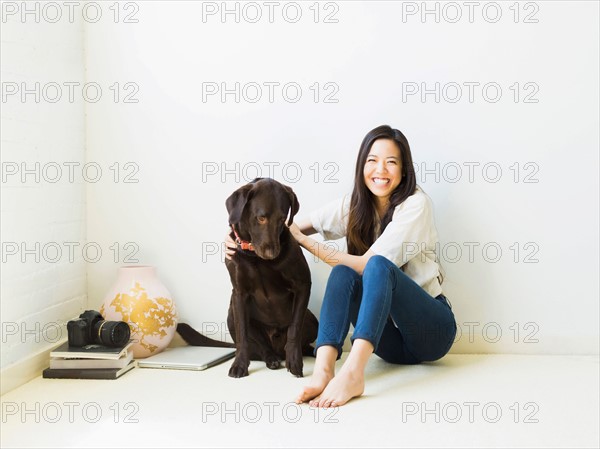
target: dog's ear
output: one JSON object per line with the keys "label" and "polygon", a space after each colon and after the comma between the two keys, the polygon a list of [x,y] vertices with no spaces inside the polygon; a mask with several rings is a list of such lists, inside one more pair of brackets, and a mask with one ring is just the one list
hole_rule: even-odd
{"label": "dog's ear", "polygon": [[290,209],[289,213],[288,226],[289,226],[293,223],[293,219],[299,210],[299,203],[296,195],[293,190],[289,187],[287,186],[283,186],[285,189],[290,201]]}
{"label": "dog's ear", "polygon": [[243,186],[235,191],[227,198],[226,203],[226,207],[229,214],[229,224],[236,224],[240,221],[245,207],[247,203],[251,196],[254,187],[251,183]]}

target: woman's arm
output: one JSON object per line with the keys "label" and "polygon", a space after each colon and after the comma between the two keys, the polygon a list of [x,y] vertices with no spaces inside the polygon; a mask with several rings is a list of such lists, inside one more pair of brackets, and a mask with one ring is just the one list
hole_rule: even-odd
{"label": "woman's arm", "polygon": [[307,217],[297,221],[295,223],[299,229],[302,234],[307,235],[311,235],[317,233],[317,232],[313,227],[310,218]]}
{"label": "woman's arm", "polygon": [[303,220],[297,224],[293,223],[289,228],[291,233],[301,246],[318,258],[331,266],[335,266],[341,264],[351,268],[361,275],[368,261],[375,253],[369,250],[364,255],[360,256],[351,255],[337,250],[331,246],[325,246],[324,244],[313,239],[304,234],[301,229],[307,229],[307,233],[312,230],[311,234],[316,232],[310,223]]}

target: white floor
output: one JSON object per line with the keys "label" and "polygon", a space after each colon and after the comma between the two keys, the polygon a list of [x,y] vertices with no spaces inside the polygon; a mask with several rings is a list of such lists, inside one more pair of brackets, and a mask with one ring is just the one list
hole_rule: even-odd
{"label": "white floor", "polygon": [[599,447],[599,357],[590,356],[448,355],[438,362],[413,366],[393,366],[374,356],[369,364],[365,395],[338,409],[320,410],[295,405],[292,401],[312,372],[314,358],[305,358],[305,379],[295,378],[285,370],[269,371],[261,362],[252,362],[249,377],[234,380],[226,375],[231,361],[202,372],[155,370],[138,368],[113,381],[36,379],[2,396],[1,447],[568,447]]}

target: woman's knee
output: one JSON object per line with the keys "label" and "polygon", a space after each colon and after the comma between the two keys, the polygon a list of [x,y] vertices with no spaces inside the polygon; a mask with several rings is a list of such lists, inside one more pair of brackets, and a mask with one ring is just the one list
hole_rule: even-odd
{"label": "woman's knee", "polygon": [[379,275],[390,271],[395,265],[385,257],[379,255],[375,255],[370,258],[367,263],[363,272],[363,276]]}
{"label": "woman's knee", "polygon": [[333,280],[337,283],[342,282],[354,282],[360,279],[360,275],[356,271],[349,267],[345,265],[340,264],[333,267],[329,277],[329,281]]}
{"label": "woman's knee", "polygon": [[391,266],[395,266],[391,261],[382,256],[376,256],[371,257],[367,262],[364,269],[363,274],[368,273],[366,272],[374,271],[389,270]]}

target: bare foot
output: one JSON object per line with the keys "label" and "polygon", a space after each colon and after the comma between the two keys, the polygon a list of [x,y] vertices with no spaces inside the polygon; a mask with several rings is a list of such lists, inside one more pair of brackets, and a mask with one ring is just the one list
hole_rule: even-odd
{"label": "bare foot", "polygon": [[309,385],[304,387],[302,392],[296,399],[296,403],[299,404],[305,402],[318,396],[325,388],[334,376],[332,371],[323,370],[319,370],[314,372],[309,383]]}
{"label": "bare foot", "polygon": [[349,369],[345,370],[343,368],[338,375],[327,384],[320,397],[310,403],[311,407],[335,407],[343,405],[354,397],[362,395],[364,391],[364,374],[361,370],[357,371]]}

